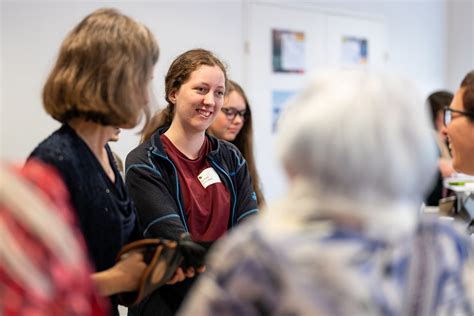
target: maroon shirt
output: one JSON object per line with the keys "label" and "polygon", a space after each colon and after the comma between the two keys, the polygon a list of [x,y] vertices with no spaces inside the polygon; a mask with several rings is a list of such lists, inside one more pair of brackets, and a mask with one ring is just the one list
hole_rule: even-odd
{"label": "maroon shirt", "polygon": [[178,150],[170,140],[163,133],[160,137],[163,144],[165,151],[176,167],[182,196],[185,205],[183,205],[188,225],[192,239],[198,241],[215,241],[227,231],[230,213],[230,194],[225,185],[221,182],[219,177],[206,158],[207,154],[212,150],[211,143],[207,136],[199,152],[197,159],[191,160]]}

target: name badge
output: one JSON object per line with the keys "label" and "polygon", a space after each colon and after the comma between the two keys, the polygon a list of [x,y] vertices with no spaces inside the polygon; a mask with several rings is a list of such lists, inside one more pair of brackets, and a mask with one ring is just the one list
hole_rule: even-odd
{"label": "name badge", "polygon": [[198,176],[198,179],[204,188],[206,188],[210,185],[214,184],[215,183],[220,183],[221,181],[218,175],[215,170],[211,167],[209,167],[201,172]]}

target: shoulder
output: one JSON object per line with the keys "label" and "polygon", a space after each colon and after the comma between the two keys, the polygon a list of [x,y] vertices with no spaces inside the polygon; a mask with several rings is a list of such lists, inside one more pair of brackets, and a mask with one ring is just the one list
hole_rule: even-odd
{"label": "shoulder", "polygon": [[168,127],[162,127],[157,130],[151,137],[143,142],[135,148],[127,155],[126,160],[126,166],[134,164],[142,163],[151,164],[150,158],[154,156],[166,156],[160,137],[160,135],[166,131]]}
{"label": "shoulder", "polygon": [[256,259],[257,255],[261,249],[270,247],[270,246],[265,239],[259,228],[258,219],[254,221],[250,221],[243,223],[236,229],[229,231],[227,237],[217,242],[210,255],[209,259],[214,268],[237,266],[245,258],[249,259],[252,258]]}
{"label": "shoulder", "polygon": [[37,146],[30,155],[28,159],[34,158],[55,166],[58,168],[67,164],[72,164],[79,159],[79,155],[81,151],[81,148],[78,143],[77,136],[67,126],[63,126],[54,132]]}
{"label": "shoulder", "polygon": [[150,151],[151,145],[151,141],[147,140],[136,147],[131,151],[128,154],[126,158],[126,164],[127,166],[138,163],[143,163],[148,161],[148,156]]}
{"label": "shoulder", "polygon": [[218,139],[214,137],[209,135],[209,140],[210,138],[211,142],[215,141],[216,144],[217,142],[217,146],[218,150],[225,154],[230,153],[234,155],[241,156],[241,154],[239,150],[235,145],[228,141],[220,139]]}
{"label": "shoulder", "polygon": [[426,242],[427,246],[433,246],[437,248],[437,252],[438,254],[447,256],[454,260],[458,259],[457,263],[460,264],[465,261],[470,257],[474,258],[474,248],[472,245],[472,238],[474,237],[468,235],[464,225],[456,221],[452,222],[452,221],[447,222],[436,217],[427,216],[421,218],[417,229],[416,238],[420,240],[420,242]]}
{"label": "shoulder", "polygon": [[126,182],[132,181],[132,178],[137,179],[144,177],[147,178],[151,175],[161,178],[165,175],[168,175],[168,169],[163,166],[162,159],[156,159],[160,156],[167,157],[162,146],[161,142],[157,145],[151,140],[147,140],[135,148],[127,155],[125,165],[125,174]]}
{"label": "shoulder", "polygon": [[211,158],[216,159],[220,161],[225,161],[233,163],[237,168],[245,164],[245,160],[243,156],[237,147],[233,144],[227,141],[219,139],[209,135],[207,136],[211,143],[213,149],[210,154],[209,154]]}

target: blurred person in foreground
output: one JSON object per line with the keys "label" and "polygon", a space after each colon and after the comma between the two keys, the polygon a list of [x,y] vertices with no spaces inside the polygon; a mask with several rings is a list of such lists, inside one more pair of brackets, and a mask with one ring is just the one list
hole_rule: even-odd
{"label": "blurred person in foreground", "polygon": [[424,195],[433,181],[437,158],[428,116],[411,84],[395,76],[352,70],[344,70],[324,74],[312,81],[287,110],[278,129],[279,154],[291,181],[289,192],[278,203],[272,205],[254,221],[236,229],[213,250],[209,258],[208,269],[198,282],[180,314],[187,315],[474,315],[474,250],[463,230],[450,222],[442,222],[437,217],[421,216],[419,210]]}
{"label": "blurred person in foreground", "polygon": [[75,217],[69,206],[69,193],[55,170],[37,161],[32,161],[22,169],[0,164],[0,315],[8,316],[21,315],[72,315],[77,316],[106,315],[107,302],[99,297],[89,276],[92,272],[92,268],[89,264],[83,239],[76,225]]}

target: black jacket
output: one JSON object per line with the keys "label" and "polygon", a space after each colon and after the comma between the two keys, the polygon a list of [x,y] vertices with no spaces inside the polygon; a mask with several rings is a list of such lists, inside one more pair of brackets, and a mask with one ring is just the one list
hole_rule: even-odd
{"label": "black jacket", "polygon": [[[153,134],[150,140],[146,141],[129,153],[126,160],[126,184],[135,203],[143,237],[149,238],[158,237],[175,240],[179,239],[182,233],[188,232],[188,225],[183,206],[181,190],[175,165],[167,156],[160,139],[160,134],[165,132],[167,128],[162,128]],[[257,203],[246,161],[236,147],[228,142],[219,140],[211,136],[205,135],[211,140],[212,150],[206,157],[218,174],[222,182],[230,192],[231,200],[228,228],[230,229],[245,218],[257,212]],[[176,313],[195,279],[188,279],[173,285],[166,285],[158,289],[136,306],[129,308],[129,315],[172,315]]]}
{"label": "black jacket", "polygon": [[[179,239],[181,234],[188,231],[188,225],[183,206],[183,201],[175,165],[167,156],[160,139],[160,135],[167,129],[163,128],[154,133],[150,139],[146,141],[129,153],[126,160],[126,184],[135,203],[143,236],[149,238],[158,237],[175,240]],[[230,218],[228,226],[229,229],[248,216],[257,212],[256,194],[255,194],[245,160],[239,151],[234,145],[207,135],[212,145],[212,151],[208,154],[207,158],[211,165],[215,169],[222,181],[229,191],[231,196]]]}

